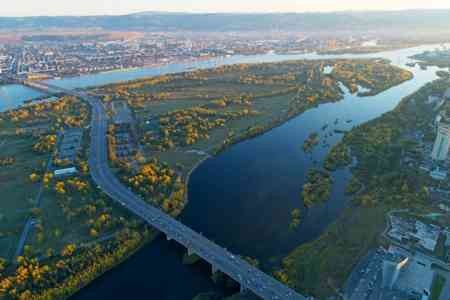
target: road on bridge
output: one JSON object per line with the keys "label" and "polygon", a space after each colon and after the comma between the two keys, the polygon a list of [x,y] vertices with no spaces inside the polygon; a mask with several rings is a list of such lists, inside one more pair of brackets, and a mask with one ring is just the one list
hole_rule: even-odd
{"label": "road on bridge", "polygon": [[194,253],[211,264],[214,270],[219,270],[240,283],[243,290],[247,289],[263,299],[288,299],[305,300],[309,298],[301,295],[260,270],[252,266],[238,256],[232,254],[224,248],[219,246],[205,237],[189,228],[157,208],[147,203],[120,182],[111,171],[108,164],[106,135],[109,118],[100,99],[87,93],[68,90],[43,83],[39,83],[40,88],[44,86],[51,90],[57,90],[81,98],[89,103],[92,109],[91,130],[91,139],[89,159],[89,164],[91,176],[94,181],[103,192],[129,210],[146,221],[151,226],[166,234],[169,239],[173,239],[187,248],[190,253]]}

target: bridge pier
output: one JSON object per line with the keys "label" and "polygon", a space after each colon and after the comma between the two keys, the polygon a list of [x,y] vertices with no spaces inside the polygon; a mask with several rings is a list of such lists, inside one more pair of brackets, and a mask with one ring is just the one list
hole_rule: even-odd
{"label": "bridge pier", "polygon": [[194,250],[190,248],[187,248],[188,256],[190,256],[194,254],[195,254]]}
{"label": "bridge pier", "polygon": [[245,286],[245,284],[244,286],[241,282],[240,285],[240,293],[242,294],[246,294],[248,290]]}
{"label": "bridge pier", "polygon": [[212,275],[213,275],[220,270],[213,264],[211,265],[212,269]]}

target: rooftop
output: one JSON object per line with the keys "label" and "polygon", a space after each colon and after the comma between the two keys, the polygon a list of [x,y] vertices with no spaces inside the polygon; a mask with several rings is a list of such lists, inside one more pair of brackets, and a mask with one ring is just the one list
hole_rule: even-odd
{"label": "rooftop", "polygon": [[438,227],[431,224],[426,224],[421,222],[417,220],[410,220],[402,218],[395,216],[390,216],[390,221],[391,227],[388,232],[388,236],[398,241],[408,241],[415,242],[417,246],[419,246],[429,251],[434,251],[439,237],[442,229]]}

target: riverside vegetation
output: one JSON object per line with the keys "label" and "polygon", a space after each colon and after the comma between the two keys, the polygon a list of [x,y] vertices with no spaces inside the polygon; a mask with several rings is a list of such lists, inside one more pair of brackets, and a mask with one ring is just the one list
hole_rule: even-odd
{"label": "riverside vegetation", "polygon": [[283,282],[296,289],[315,296],[319,299],[324,299],[338,292],[354,266],[367,251],[381,242],[379,238],[385,227],[386,213],[393,209],[408,208],[412,213],[417,212],[423,214],[430,211],[428,187],[435,185],[426,174],[420,173],[418,168],[401,165],[402,153],[409,151],[414,143],[407,139],[409,133],[419,131],[430,134],[433,130],[431,125],[435,113],[430,105],[426,104],[428,96],[435,93],[443,93],[450,85],[447,79],[440,79],[426,85],[415,93],[403,99],[394,111],[389,112],[374,120],[355,128],[346,134],[342,142],[330,152],[325,162],[329,169],[335,169],[349,164],[348,152],[359,162],[351,169],[353,176],[347,187],[347,194],[353,194],[352,205],[348,207],[335,223],[330,226],[319,238],[292,251],[283,261],[283,268],[275,272],[275,276]]}

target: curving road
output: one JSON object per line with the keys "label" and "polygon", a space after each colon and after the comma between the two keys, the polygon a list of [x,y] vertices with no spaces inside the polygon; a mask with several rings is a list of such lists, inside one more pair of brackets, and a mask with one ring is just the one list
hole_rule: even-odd
{"label": "curving road", "polygon": [[91,139],[89,163],[90,171],[93,180],[107,195],[135,214],[143,219],[151,226],[166,234],[167,238],[175,240],[187,248],[190,253],[194,253],[211,264],[214,270],[219,270],[240,283],[242,290],[250,290],[256,295],[264,299],[292,299],[305,300],[309,298],[301,295],[228,251],[153,206],[148,204],[122,184],[115,176],[109,168],[107,154],[107,142],[106,137],[108,122],[108,116],[101,101],[97,98],[86,93],[63,89],[56,86],[48,85],[44,83],[32,83],[38,88],[59,91],[82,98],[89,103],[92,109],[91,130]]}

